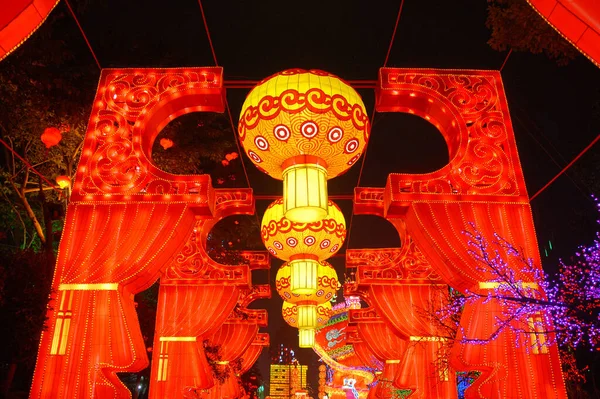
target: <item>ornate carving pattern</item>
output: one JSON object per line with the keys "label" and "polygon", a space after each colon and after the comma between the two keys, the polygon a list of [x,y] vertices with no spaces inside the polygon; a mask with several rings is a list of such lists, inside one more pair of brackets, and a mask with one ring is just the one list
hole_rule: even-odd
{"label": "ornate carving pattern", "polygon": [[260,299],[267,299],[271,298],[271,289],[270,285],[266,284],[267,285],[253,285],[250,287],[245,287],[240,290],[240,297],[237,303],[243,308],[247,308],[248,305],[254,301]]}
{"label": "ornate carving pattern", "polygon": [[500,83],[493,73],[477,73],[458,72],[453,74],[416,70],[384,69],[380,71],[381,85],[380,102],[382,109],[415,113],[425,118],[437,127],[445,137],[449,148],[451,161],[449,165],[437,172],[424,175],[392,175],[394,192],[404,193],[459,194],[482,194],[515,195],[523,194],[515,175],[517,161],[514,141],[507,131],[512,128],[506,122],[508,118],[503,94],[497,89]]}
{"label": "ornate carving pattern", "polygon": [[221,265],[212,260],[207,254],[203,246],[202,240],[203,230],[208,221],[204,220],[198,220],[191,235],[182,249],[175,258],[171,265],[166,269],[161,284],[174,284],[186,281],[220,283],[224,282],[244,285],[249,283],[249,269],[246,265],[236,266]]}
{"label": "ornate carving pattern", "polygon": [[407,239],[402,248],[386,249],[352,250],[347,250],[347,268],[356,267],[356,284],[359,286],[377,284],[375,285],[404,283],[408,280],[416,280],[439,281],[442,279],[431,266],[412,238],[406,235]]}
{"label": "ornate carving pattern", "polygon": [[[206,91],[205,103],[212,103],[208,108],[219,108],[219,104],[211,99],[211,95],[220,98],[222,91],[222,68],[188,68],[190,69],[136,70],[128,69],[103,71],[91,115],[85,142],[75,182],[72,200],[89,200],[100,194],[104,200],[115,200],[112,195],[144,195],[143,199],[157,200],[155,196],[172,195],[185,196],[188,201],[206,200],[210,189],[210,176],[175,176],[161,171],[152,165],[145,154],[150,154],[153,138],[160,126],[148,125],[147,120],[152,113],[183,93]],[[191,108],[197,108],[205,104],[191,103],[186,105]]]}

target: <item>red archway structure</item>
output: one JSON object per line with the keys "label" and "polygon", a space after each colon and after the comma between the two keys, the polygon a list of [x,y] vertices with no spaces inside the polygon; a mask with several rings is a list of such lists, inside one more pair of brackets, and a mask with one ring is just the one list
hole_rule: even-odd
{"label": "red archway structure", "polygon": [[[227,190],[213,189],[209,175],[171,175],[160,170],[151,163],[151,149],[153,141],[163,127],[171,120],[182,114],[197,111],[224,112],[224,93],[221,68],[178,68],[174,69],[108,69],[102,71],[69,204],[52,287],[56,293],[48,313],[48,330],[42,334],[30,398],[129,398],[130,393],[117,377],[116,372],[136,371],[148,366],[148,361],[134,306],[133,295],[151,286],[183,250],[196,225],[227,213],[229,208],[243,208],[247,214],[254,208],[251,189]],[[249,267],[237,267],[234,285],[221,289],[223,296],[240,286],[250,286]],[[203,320],[204,331],[210,331],[214,320]]]}
{"label": "red archway structure", "polygon": [[[533,259],[536,265],[541,265],[531,212],[500,74],[495,71],[381,68],[376,96],[376,107],[379,112],[407,112],[421,116],[438,128],[448,144],[450,161],[446,166],[435,172],[424,174],[391,174],[384,189],[362,188],[355,190],[355,212],[379,215],[388,219],[403,219],[406,229],[428,262],[445,283],[461,291],[468,290],[485,294],[492,276],[478,268],[475,260],[469,254],[468,237],[461,233],[473,223],[485,238],[492,242],[495,232],[523,250],[524,256]],[[507,328],[495,340],[479,345],[465,343],[454,345],[450,361],[457,371],[479,370],[482,374],[469,389],[472,398],[567,398],[556,344],[538,353],[531,353],[524,347],[515,346],[516,334]],[[465,307],[460,326],[470,338],[487,338],[494,330],[494,314],[500,306],[497,300],[483,300]],[[508,257],[509,265],[523,282],[531,281],[532,276],[524,275],[518,260]]]}

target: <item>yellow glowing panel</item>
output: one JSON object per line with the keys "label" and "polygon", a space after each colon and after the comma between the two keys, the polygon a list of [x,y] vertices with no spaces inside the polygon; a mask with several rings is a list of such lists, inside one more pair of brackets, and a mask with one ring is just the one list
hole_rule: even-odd
{"label": "yellow glowing panel", "polygon": [[90,291],[97,290],[118,290],[118,283],[101,283],[97,284],[60,284],[59,291],[76,290]]}
{"label": "yellow glowing panel", "polygon": [[289,262],[291,275],[291,290],[293,294],[301,294],[308,295],[315,294],[317,290],[318,278],[317,279],[318,266],[318,262],[310,259],[302,259],[300,260],[294,260]]}
{"label": "yellow glowing panel", "polygon": [[327,172],[327,170],[321,166],[314,164],[302,164],[298,165],[293,165],[285,169],[283,173],[284,191],[283,196],[285,217],[294,222],[305,223],[320,221],[328,215]]}

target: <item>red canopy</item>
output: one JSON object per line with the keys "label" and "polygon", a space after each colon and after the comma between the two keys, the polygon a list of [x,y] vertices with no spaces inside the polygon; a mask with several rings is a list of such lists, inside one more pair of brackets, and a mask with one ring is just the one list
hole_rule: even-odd
{"label": "red canopy", "polygon": [[57,5],[59,0],[0,0],[0,34],[0,61],[6,57],[27,39],[45,20],[54,7]]}
{"label": "red canopy", "polygon": [[582,53],[598,66],[600,66],[600,3],[596,0],[528,0],[528,2],[546,21]]}

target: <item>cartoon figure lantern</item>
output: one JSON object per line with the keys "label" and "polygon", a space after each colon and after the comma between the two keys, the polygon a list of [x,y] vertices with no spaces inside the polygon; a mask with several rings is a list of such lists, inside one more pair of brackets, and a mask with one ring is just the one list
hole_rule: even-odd
{"label": "cartoon figure lantern", "polygon": [[358,160],[369,138],[369,120],[362,99],[354,89],[338,77],[323,71],[294,69],[281,72],[263,80],[249,93],[242,107],[238,129],[241,141],[248,156],[259,169],[284,183],[283,205],[286,218],[296,222],[313,222],[325,218],[328,213],[327,180],[343,173]]}

